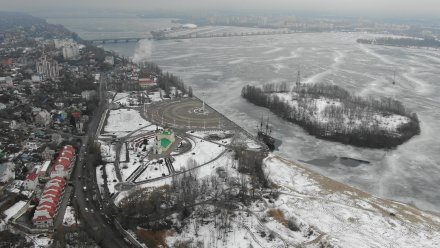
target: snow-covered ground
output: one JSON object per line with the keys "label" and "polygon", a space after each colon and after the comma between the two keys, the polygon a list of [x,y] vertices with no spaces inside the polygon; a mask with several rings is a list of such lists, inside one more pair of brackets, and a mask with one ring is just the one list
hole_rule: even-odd
{"label": "snow-covered ground", "polygon": [[116,153],[115,148],[116,150],[116,144],[112,143],[114,144],[111,143],[100,141],[100,148],[102,159],[105,162],[109,163],[114,161],[116,157]]}
{"label": "snow-covered ground", "polygon": [[[348,126],[352,128],[356,128],[363,124],[367,123],[369,127],[374,126],[378,126],[382,130],[386,130],[396,132],[398,127],[411,121],[408,117],[396,114],[384,115],[378,112],[374,112],[371,116],[357,116],[354,120],[345,115],[342,117],[344,118],[343,122]],[[324,114],[327,107],[343,107],[344,104],[341,101],[333,99],[322,97],[318,98],[309,98],[307,103],[308,109],[313,109],[309,106],[314,106],[316,111],[308,112],[308,116],[311,120],[316,121],[320,123],[328,123],[332,119]],[[297,109],[301,108],[298,103],[298,99],[296,93],[272,93],[273,96],[277,96],[281,99]]]}
{"label": "snow-covered ground", "polygon": [[127,135],[129,133],[146,126],[150,125],[151,123],[142,118],[139,112],[133,109],[120,109],[116,110],[111,110],[108,117],[106,127],[105,125],[104,131],[106,134],[115,135],[118,137],[122,137]]}
{"label": "snow-covered ground", "polygon": [[8,220],[18,213],[26,204],[26,202],[24,201],[19,201],[12,206],[3,212],[3,213],[5,216],[4,220],[6,221],[4,222],[8,222]]}
{"label": "snow-covered ground", "polygon": [[119,182],[116,175],[114,164],[106,164],[105,167],[105,169],[107,177],[107,186],[110,193],[110,194],[115,193],[115,185]]}
{"label": "snow-covered ground", "polygon": [[35,245],[35,247],[41,248],[46,247],[50,247],[53,242],[52,238],[41,236],[41,234],[37,234],[39,235],[34,235],[30,236],[32,241]]}
{"label": "snow-covered ground", "polygon": [[104,166],[102,165],[100,165],[96,167],[96,174],[97,182],[101,196],[103,196],[104,192],[104,188],[105,186],[103,176],[103,170]]}
{"label": "snow-covered ground", "polygon": [[155,160],[150,162],[142,173],[136,180],[136,182],[145,180],[149,180],[161,177],[168,176],[170,173],[165,163],[166,162],[161,163],[157,163],[159,162]]}
{"label": "snow-covered ground", "polygon": [[177,171],[187,168],[188,161],[193,158],[197,164],[200,165],[212,160],[222,153],[225,149],[225,147],[202,139],[196,138],[189,139],[193,148],[190,151],[180,155],[174,156],[172,157],[176,160],[173,163],[174,169]]}
{"label": "snow-covered ground", "polygon": [[156,92],[151,92],[148,96],[152,102],[155,102],[162,101],[161,95],[159,94],[162,94],[158,91]]}
{"label": "snow-covered ground", "polygon": [[[221,139],[218,140],[211,140],[212,142],[223,145],[228,145],[231,143],[232,139],[230,136],[234,134],[231,130],[207,130],[205,131],[188,131],[187,134],[203,139],[209,139],[209,137],[214,135]],[[228,137],[230,138],[225,138]]]}
{"label": "snow-covered ground", "polygon": [[120,104],[122,107],[126,107],[128,108],[132,107],[136,107],[140,105],[140,98],[143,97],[146,99],[146,93],[145,91],[141,91],[138,95],[138,92],[133,93],[131,92],[124,92],[118,93],[115,97],[113,102],[116,103]]}
{"label": "snow-covered ground", "polygon": [[234,169],[236,169],[236,162],[233,157],[233,152],[226,152],[216,160],[209,163],[196,169],[196,171],[198,178],[202,178],[210,176],[217,175],[217,170],[220,168],[226,173],[230,176],[233,176],[238,177],[238,172]]}
{"label": "snow-covered ground", "polygon": [[[411,206],[388,200],[384,200],[326,178],[315,173],[298,164],[273,156],[265,160],[265,170],[270,180],[280,188],[280,197],[273,203],[269,203],[269,207],[278,209],[282,211],[286,219],[293,219],[299,223],[305,224],[313,228],[319,235],[316,241],[325,241],[339,247],[440,247],[440,217],[423,212]],[[279,235],[289,235],[280,230]]]}
{"label": "snow-covered ground", "polygon": [[206,224],[203,224],[199,221],[191,220],[190,224],[186,225],[181,234],[173,234],[167,237],[166,241],[169,246],[172,247],[182,243],[188,242],[194,245],[199,243],[201,247],[209,247],[228,248],[232,247],[237,248],[262,247],[289,247],[284,245],[283,241],[274,235],[273,236],[265,229],[260,221],[253,215],[249,215],[244,211],[237,211],[236,217],[230,219],[230,226],[226,232],[224,232],[215,226],[214,222],[211,218]]}
{"label": "snow-covered ground", "polygon": [[[129,141],[128,146],[128,151],[129,161],[126,161],[126,153],[125,144],[121,152],[121,161],[125,161],[119,163],[122,178],[125,182],[134,171],[142,165],[149,162],[146,159],[146,157],[153,146],[154,142],[154,133],[146,133],[143,129],[142,133],[145,133],[145,136],[138,138]],[[148,144],[143,144],[144,139],[148,139]],[[137,134],[133,134],[134,137]]]}
{"label": "snow-covered ground", "polygon": [[[76,223],[75,220],[75,211],[73,207],[69,206],[67,206],[66,209],[63,220],[63,225],[68,226],[70,226]],[[78,222],[79,224],[79,221]]]}

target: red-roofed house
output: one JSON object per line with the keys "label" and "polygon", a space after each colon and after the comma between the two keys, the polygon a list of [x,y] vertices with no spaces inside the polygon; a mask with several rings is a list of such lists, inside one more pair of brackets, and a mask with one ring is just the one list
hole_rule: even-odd
{"label": "red-roofed house", "polygon": [[47,202],[52,203],[56,205],[58,205],[60,198],[56,196],[52,195],[47,195],[43,196],[40,200],[40,202]]}
{"label": "red-roofed house", "polygon": [[40,200],[40,202],[36,209],[39,210],[45,209],[49,209],[54,211],[56,211],[57,207],[57,204],[49,201],[43,201],[41,202]]}
{"label": "red-roofed house", "polygon": [[53,190],[54,190],[61,193],[64,191],[64,187],[52,185],[50,186],[45,188],[45,190],[43,194],[47,193],[45,192],[49,192]]}
{"label": "red-roofed house", "polygon": [[149,87],[156,86],[156,79],[154,78],[155,79],[149,78],[139,78],[138,82],[140,87],[140,88],[144,89]]}
{"label": "red-roofed house", "polygon": [[38,183],[38,178],[39,174],[37,172],[33,171],[31,173],[27,174],[26,178],[24,182],[24,188],[27,190],[34,190],[36,187]]}
{"label": "red-roofed house", "polygon": [[75,149],[71,146],[64,146],[60,152],[60,153],[54,163],[53,170],[51,174],[51,177],[62,177],[66,178],[69,177],[74,163],[75,163]]}
{"label": "red-roofed house", "polygon": [[49,181],[46,183],[46,187],[53,186],[64,187],[65,185],[66,184],[64,179],[60,177],[56,177],[54,178],[53,178]]}
{"label": "red-roofed house", "polygon": [[34,214],[34,216],[32,220],[33,224],[39,228],[47,228],[53,226],[53,221],[55,214],[55,213],[46,209],[41,209],[43,210],[36,210]]}
{"label": "red-roofed house", "polygon": [[35,226],[41,228],[45,228],[53,226],[53,220],[56,214],[64,192],[65,180],[61,177],[54,177],[47,183],[45,188],[40,199],[39,204],[36,209],[34,216],[32,220]]}

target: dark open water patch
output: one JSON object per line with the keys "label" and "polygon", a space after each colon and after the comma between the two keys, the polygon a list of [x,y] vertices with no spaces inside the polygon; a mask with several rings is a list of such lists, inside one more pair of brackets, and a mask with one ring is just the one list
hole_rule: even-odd
{"label": "dark open water patch", "polygon": [[346,157],[342,157],[331,156],[323,158],[322,158],[305,161],[300,161],[310,164],[318,166],[331,166],[336,163],[341,164],[348,167],[357,167],[363,164],[370,164],[370,162],[365,160],[358,159]]}

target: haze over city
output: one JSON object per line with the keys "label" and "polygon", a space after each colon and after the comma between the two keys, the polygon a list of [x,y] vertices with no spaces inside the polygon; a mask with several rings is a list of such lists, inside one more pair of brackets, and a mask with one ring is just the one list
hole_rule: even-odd
{"label": "haze over city", "polygon": [[86,12],[90,10],[139,11],[155,10],[184,12],[185,11],[218,10],[231,11],[242,11],[251,12],[256,11],[268,13],[273,12],[291,12],[299,14],[305,13],[331,15],[335,16],[362,17],[401,18],[438,18],[438,13],[440,10],[440,2],[435,0],[386,0],[388,1],[374,0],[367,1],[359,0],[310,0],[306,1],[302,0],[275,0],[271,1],[257,0],[245,0],[239,1],[225,0],[221,1],[211,0],[187,0],[183,1],[169,0],[156,1],[132,0],[123,1],[117,0],[96,0],[92,1],[80,0],[76,1],[54,0],[16,0],[12,1],[0,0],[2,10],[15,11],[28,11],[32,12],[51,11],[69,12],[82,10]]}

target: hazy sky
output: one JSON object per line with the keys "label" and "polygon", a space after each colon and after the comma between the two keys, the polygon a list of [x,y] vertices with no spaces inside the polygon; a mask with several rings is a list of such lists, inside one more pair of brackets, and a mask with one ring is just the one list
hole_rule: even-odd
{"label": "hazy sky", "polygon": [[190,10],[194,11],[201,10],[260,10],[275,11],[279,10],[283,11],[302,12],[312,12],[334,14],[341,14],[355,16],[409,17],[437,17],[440,12],[440,0],[0,0],[0,10],[25,11],[29,12],[49,10],[49,11],[56,10],[77,11],[81,9],[93,9],[102,8],[107,10],[111,9],[118,10],[133,10],[137,11],[146,10],[152,10],[156,9],[178,11]]}

